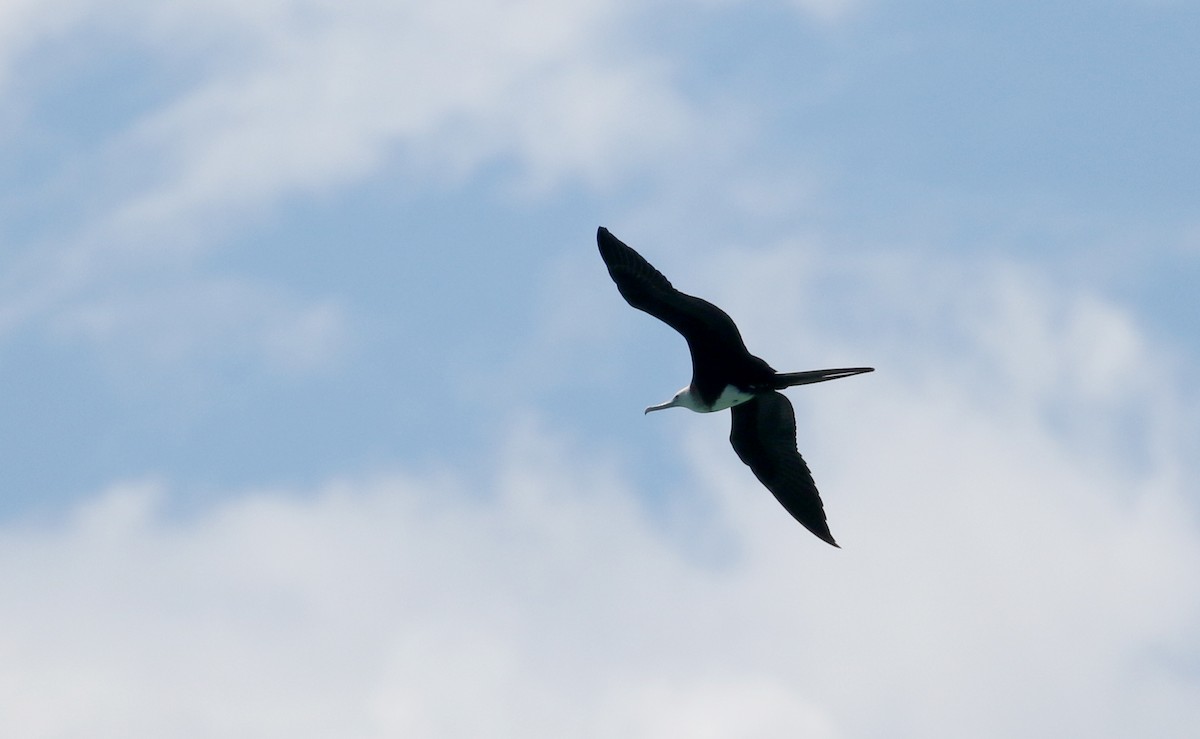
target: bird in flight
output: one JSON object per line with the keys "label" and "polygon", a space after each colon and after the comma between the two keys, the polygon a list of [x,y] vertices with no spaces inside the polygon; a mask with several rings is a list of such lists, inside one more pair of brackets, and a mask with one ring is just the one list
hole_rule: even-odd
{"label": "bird in flight", "polygon": [[679,406],[702,414],[729,408],[732,416],[730,442],[738,456],[796,520],[821,539],[837,548],[828,526],[824,509],[809,468],[797,450],[795,413],[790,402],[779,390],[793,386],[838,379],[873,371],[870,367],[825,369],[780,374],[760,358],[749,353],[735,323],[723,310],[705,300],[677,291],[665,277],[634,250],[614,236],[602,226],[597,233],[598,249],[621,295],[633,307],[654,316],[682,334],[689,347],[693,368],[692,381],[669,401],[646,408],[645,413]]}

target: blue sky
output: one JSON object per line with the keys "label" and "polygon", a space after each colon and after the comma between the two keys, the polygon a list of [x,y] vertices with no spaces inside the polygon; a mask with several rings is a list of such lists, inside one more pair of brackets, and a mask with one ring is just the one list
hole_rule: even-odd
{"label": "blue sky", "polygon": [[[0,714],[22,736],[417,736],[1191,736],[1200,713],[1200,520],[1196,488],[1200,150],[1200,7],[1180,1],[896,3],[850,0],[625,2],[621,0],[391,2],[18,0],[0,8],[0,629]],[[690,368],[682,340],[619,299],[594,248],[598,224],[632,244],[682,288],[725,306],[753,350],[781,370],[872,364],[876,374],[792,392],[801,441],[843,551],[831,550],[794,524],[729,450],[725,415],[640,414],[685,384]]]}

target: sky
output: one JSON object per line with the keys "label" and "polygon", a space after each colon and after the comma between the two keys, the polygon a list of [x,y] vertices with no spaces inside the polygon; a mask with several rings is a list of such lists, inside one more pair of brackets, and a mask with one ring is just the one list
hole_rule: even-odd
{"label": "sky", "polygon": [[[0,31],[0,724],[17,737],[880,737],[1193,737],[1200,724],[1200,397],[1200,204],[1200,5],[1182,0],[887,2],[883,0],[446,0],[437,4],[402,0],[4,0]],[[797,526],[730,450],[726,414],[644,413],[691,377],[686,345],[670,329],[621,301],[594,247],[601,224],[639,251],[683,290],[721,304],[738,322],[749,348],[781,371],[869,365],[876,373],[792,391],[800,447],[817,480],[839,551]]]}

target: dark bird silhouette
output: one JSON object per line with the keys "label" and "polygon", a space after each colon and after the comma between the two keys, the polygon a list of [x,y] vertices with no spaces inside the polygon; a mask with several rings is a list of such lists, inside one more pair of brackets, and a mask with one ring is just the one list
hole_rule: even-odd
{"label": "dark bird silhouette", "polygon": [[692,381],[668,402],[646,408],[645,413],[673,407],[684,407],[699,413],[730,409],[732,418],[730,441],[738,456],[793,517],[815,535],[837,548],[828,526],[823,506],[809,468],[797,450],[795,414],[789,399],[777,391],[792,386],[821,382],[874,371],[867,367],[814,370],[780,374],[760,358],[749,353],[735,323],[723,310],[704,300],[678,291],[665,277],[634,250],[600,226],[597,235],[598,249],[621,295],[633,307],[658,318],[682,334],[689,347],[693,368]]}

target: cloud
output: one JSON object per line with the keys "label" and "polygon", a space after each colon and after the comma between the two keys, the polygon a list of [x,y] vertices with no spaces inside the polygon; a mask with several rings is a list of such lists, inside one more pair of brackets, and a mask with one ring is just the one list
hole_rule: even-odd
{"label": "cloud", "polygon": [[828,23],[842,20],[859,9],[862,4],[861,0],[791,0],[799,9],[817,19]]}
{"label": "cloud", "polygon": [[137,3],[128,10],[129,34],[145,38],[157,55],[170,56],[177,43],[190,48],[198,37],[211,39],[215,48],[232,47],[227,56],[205,59],[206,71],[195,84],[144,116],[112,145],[140,170],[143,187],[133,190],[112,218],[131,227],[149,228],[217,210],[234,211],[262,206],[288,194],[325,192],[376,173],[386,164],[399,164],[403,176],[431,184],[454,184],[488,161],[514,162],[522,177],[545,186],[567,179],[602,180],[688,146],[699,115],[673,86],[662,61],[618,41],[613,29],[627,11],[622,2],[599,0],[566,5],[538,0],[455,0],[437,5],[383,2],[175,3],[140,14]]}
{"label": "cloud", "polygon": [[[1200,605],[1197,577],[1196,501],[1182,482],[1195,474],[1189,453],[1191,393],[1168,348],[1151,343],[1127,309],[1092,293],[1051,284],[1027,266],[942,256],[839,254],[792,240],[784,247],[707,260],[696,281],[676,285],[713,298],[737,318],[752,349],[783,369],[865,363],[880,368],[874,375],[793,393],[800,421],[800,443],[825,494],[831,524],[852,563],[843,571],[822,562],[804,596],[831,602],[827,613],[813,607],[814,623],[779,623],[765,630],[776,635],[807,630],[824,636],[803,659],[830,666],[855,689],[862,704],[896,724],[864,724],[846,735],[937,735],[939,722],[957,715],[965,722],[1001,710],[1007,718],[982,735],[1042,735],[1051,724],[1112,736],[1094,706],[1119,704],[1124,726],[1153,726],[1164,735],[1179,735],[1195,716],[1158,720],[1154,706],[1165,696],[1195,689],[1195,670],[1166,666],[1194,661],[1199,639],[1189,622]],[[737,465],[727,473],[726,423],[691,421],[690,457],[698,481],[732,475],[719,491],[737,490]],[[760,533],[742,539],[763,548],[755,562],[791,562],[793,555]],[[722,500],[722,515],[737,517],[773,501]],[[857,667],[842,657],[853,652],[878,657]],[[864,596],[888,612],[864,614]]]}
{"label": "cloud", "polygon": [[[159,89],[143,108],[113,113],[120,126],[90,133],[65,175],[87,185],[37,189],[68,201],[53,204],[58,232],[18,238],[6,269],[8,289],[0,306],[0,330],[8,334],[30,323],[75,323],[97,342],[111,335],[116,311],[128,317],[130,304],[150,298],[125,294],[139,273],[194,269],[198,258],[226,241],[236,229],[294,197],[319,197],[385,172],[419,194],[457,187],[489,164],[511,173],[511,184],[532,193],[569,181],[599,185],[658,164],[694,146],[705,129],[703,112],[675,88],[667,63],[623,40],[617,29],[631,9],[614,0],[564,4],[537,0],[455,0],[440,4],[379,2],[342,3],[282,0],[241,3],[209,2],[22,5],[5,26],[28,31],[32,38],[10,60],[54,53],[55,44],[72,43],[85,56],[89,39],[117,40],[150,68],[162,65],[178,71],[178,86]],[[284,353],[301,345],[270,328],[260,341]],[[297,307],[302,314],[327,316],[307,327],[332,326],[326,304]],[[85,302],[100,304],[97,314],[82,320],[76,309]],[[265,285],[267,294],[248,302],[270,304],[280,289]],[[152,312],[178,313],[171,304]]]}
{"label": "cloud", "polygon": [[61,34],[75,25],[85,15],[86,2],[79,0],[48,0],[42,3],[35,0],[10,0],[0,6],[0,96],[5,93],[10,83],[11,67],[17,58],[38,43]]}
{"label": "cloud", "polygon": [[[880,367],[876,374],[795,394],[802,447],[815,472],[843,551],[825,547],[797,527],[729,451],[725,417],[673,416],[689,476],[635,485],[655,473],[620,466],[622,434],[515,420],[472,469],[420,477],[404,470],[369,478],[354,469],[316,489],[222,490],[209,507],[186,513],[173,509],[174,483],[117,482],[58,519],[0,523],[0,700],[9,732],[26,736],[681,736],[1185,736],[1196,723],[1200,548],[1186,410],[1196,403],[1171,357],[1122,306],[1091,292],[1060,291],[1028,267],[890,253],[843,253],[792,237],[768,251],[713,259],[690,250],[692,276],[742,323],[752,348],[784,369],[859,361]],[[113,190],[104,219],[69,249],[23,262],[11,285],[53,273],[1,313],[11,323],[44,311],[59,334],[120,348],[133,358],[191,366],[217,346],[254,356],[283,372],[326,367],[347,347],[349,318],[340,303],[229,277],[129,285],[180,243],[156,236],[293,195],[340,187],[392,163],[426,188],[469,176],[489,161],[512,165],[530,188],[572,180],[601,183],[711,134],[657,59],[610,42],[622,5],[537,3],[356,4],[235,2],[123,5],[133,36],[163,55],[222,47],[195,83],[125,130],[108,154],[136,169]],[[614,337],[583,303],[551,314],[529,353],[531,367],[550,346]],[[741,207],[782,218],[807,185],[768,202],[741,178]]]}
{"label": "cloud", "polygon": [[[1030,391],[1020,367],[1001,362],[995,375],[945,373],[936,346],[910,346],[907,354],[854,331],[838,334],[841,346],[879,361],[876,374],[795,394],[803,448],[821,485],[842,551],[824,546],[794,524],[730,453],[725,418],[685,415],[680,450],[693,473],[654,492],[632,487],[615,451],[532,419],[516,420],[475,472],[347,478],[313,490],[246,491],[194,514],[172,513],[169,488],[150,483],[117,484],[58,522],[8,522],[0,532],[0,702],[16,707],[5,722],[21,735],[63,736],[85,728],[94,736],[230,735],[283,736],[707,736],[950,737],[1187,735],[1197,722],[1195,660],[1200,651],[1200,530],[1171,448],[1142,467],[1041,412],[1044,394]],[[1037,283],[1003,274],[984,286],[964,282],[940,295],[961,312],[928,312],[919,293],[893,307],[901,321],[932,315],[982,326],[1003,323],[1014,341],[994,342],[986,330],[957,348],[959,366],[1027,346],[1043,347],[1056,368],[1074,351],[1099,352],[1111,332],[1088,326],[1126,326],[1130,344],[1158,352],[1117,309],[1088,296],[1050,300]],[[669,514],[650,515],[644,498],[666,494],[705,504],[713,517],[680,526]],[[773,322],[785,344],[810,332],[804,312],[786,311]],[[1109,399],[1085,382],[1078,401],[1109,407]],[[1144,391],[1179,400],[1182,384],[1173,381]],[[1128,362],[1104,362],[1103,379]]]}
{"label": "cloud", "polygon": [[252,359],[274,371],[289,374],[327,369],[343,355],[351,342],[346,312],[336,301],[302,300],[277,289],[244,280],[211,278],[140,288],[130,285],[119,295],[108,294],[84,299],[63,309],[55,321],[57,335],[104,347],[118,347],[116,355],[123,362],[177,369],[232,355]]}

